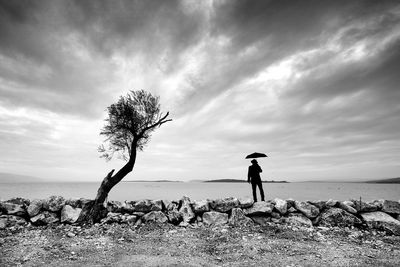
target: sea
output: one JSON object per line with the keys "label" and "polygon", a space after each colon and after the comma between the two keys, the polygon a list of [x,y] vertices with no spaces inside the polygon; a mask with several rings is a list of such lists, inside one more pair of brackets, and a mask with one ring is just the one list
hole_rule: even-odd
{"label": "sea", "polygon": [[[228,197],[247,198],[252,198],[251,185],[244,183],[216,183],[194,182],[121,182],[112,189],[109,195],[109,200],[126,201],[150,199],[177,200],[187,195],[191,200],[215,199]],[[314,200],[324,200],[333,199],[342,201],[352,199],[367,201],[377,199],[400,200],[400,184],[380,184],[358,183],[331,183],[297,182],[295,183],[264,183],[263,186],[267,200],[276,198],[285,199],[291,198],[299,201]],[[30,199],[40,198],[41,199],[53,195],[58,195],[68,198],[94,198],[100,183],[90,182],[71,182],[57,183],[0,183],[0,200],[6,200],[15,197],[22,197]]]}

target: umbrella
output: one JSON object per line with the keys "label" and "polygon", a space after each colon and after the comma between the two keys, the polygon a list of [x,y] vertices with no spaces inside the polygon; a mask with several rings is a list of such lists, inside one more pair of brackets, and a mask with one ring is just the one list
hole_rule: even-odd
{"label": "umbrella", "polygon": [[267,157],[267,155],[262,153],[255,152],[246,156],[246,159],[253,158]]}

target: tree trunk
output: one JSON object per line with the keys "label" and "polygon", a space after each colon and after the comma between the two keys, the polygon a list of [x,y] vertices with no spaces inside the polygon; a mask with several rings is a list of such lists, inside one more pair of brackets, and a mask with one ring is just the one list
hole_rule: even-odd
{"label": "tree trunk", "polygon": [[113,176],[114,170],[111,171],[103,180],[97,192],[96,198],[92,201],[86,204],[83,208],[77,221],[79,223],[88,223],[90,224],[98,222],[104,216],[105,210],[104,203],[106,200],[111,189],[123,179],[126,175],[132,171],[136,160],[136,145],[134,142],[132,145],[131,154],[128,162]]}

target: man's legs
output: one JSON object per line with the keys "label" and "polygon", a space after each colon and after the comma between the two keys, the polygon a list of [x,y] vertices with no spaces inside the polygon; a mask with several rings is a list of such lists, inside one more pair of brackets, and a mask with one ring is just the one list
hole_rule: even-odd
{"label": "man's legs", "polygon": [[251,186],[252,184],[252,188],[253,198],[254,202],[257,202],[257,196],[256,191],[257,187],[257,183],[252,183]]}
{"label": "man's legs", "polygon": [[261,197],[261,201],[265,201],[264,193],[262,183],[262,181],[260,181],[259,180],[258,185],[260,192]]}

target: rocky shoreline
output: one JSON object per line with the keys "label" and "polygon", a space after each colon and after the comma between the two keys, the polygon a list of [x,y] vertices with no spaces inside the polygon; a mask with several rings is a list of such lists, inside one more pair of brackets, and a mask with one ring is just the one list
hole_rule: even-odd
{"label": "rocky shoreline", "polygon": [[[105,216],[99,224],[125,224],[137,226],[150,222],[165,223],[183,227],[209,227],[219,225],[242,226],[280,224],[311,228],[316,227],[335,227],[355,229],[368,229],[380,231],[390,235],[400,235],[400,202],[391,200],[377,200],[369,202],[363,202],[359,200],[339,201],[330,199],[326,201],[298,201],[291,199],[284,200],[277,199],[253,203],[252,199],[238,199],[233,197],[222,199],[195,201],[191,201],[188,196],[176,201],[154,200],[124,201],[126,202],[111,201],[107,203]],[[46,199],[37,199],[31,200],[20,198],[15,198],[0,202],[0,229],[18,229],[30,226],[38,226],[60,224],[75,224],[83,206],[92,200],[86,199],[66,199],[60,196],[52,196]]]}

